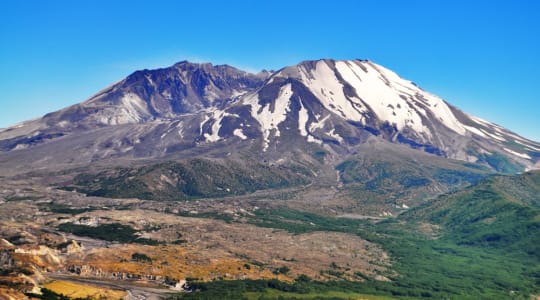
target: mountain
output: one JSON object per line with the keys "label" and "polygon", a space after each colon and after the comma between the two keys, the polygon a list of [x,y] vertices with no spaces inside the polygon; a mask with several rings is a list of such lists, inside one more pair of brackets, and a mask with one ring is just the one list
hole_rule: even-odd
{"label": "mountain", "polygon": [[[539,171],[523,171],[540,167],[540,144],[526,139],[499,126],[467,114],[381,66],[365,60],[340,61],[325,59],[253,74],[229,66],[181,62],[169,68],[138,71],[83,102],[0,131],[0,253],[0,298],[23,299],[41,291],[39,298],[58,298],[98,287],[141,298],[200,299],[305,299],[395,299],[530,299],[539,295]],[[177,294],[171,289],[192,291]],[[88,292],[80,297],[98,297]]]}
{"label": "mountain", "polygon": [[363,60],[340,61],[325,59],[314,61],[308,61],[273,72],[248,73],[226,65],[196,64],[184,61],[163,69],[137,71],[121,81],[101,91],[86,101],[6,129],[0,131],[0,162],[11,168],[46,167],[52,165],[114,161],[120,159],[171,159],[196,156],[202,153],[219,157],[240,151],[275,162],[283,158],[282,154],[297,149],[315,148],[332,153],[339,157],[357,152],[356,148],[372,139],[407,145],[411,148],[448,158],[486,165],[495,170],[511,173],[540,167],[540,144],[526,139],[502,127],[463,112],[382,66]]}

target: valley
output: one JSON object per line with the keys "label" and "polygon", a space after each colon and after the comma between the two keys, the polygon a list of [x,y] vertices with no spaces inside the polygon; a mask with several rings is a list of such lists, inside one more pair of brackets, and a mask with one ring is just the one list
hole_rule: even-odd
{"label": "valley", "polygon": [[[3,249],[14,261],[13,272],[19,268],[27,268],[28,272],[38,276],[43,284],[52,279],[73,280],[77,277],[90,279],[140,281],[173,287],[189,279],[207,281],[229,279],[276,279],[289,282],[301,274],[322,280],[335,277],[324,272],[333,264],[347,267],[348,271],[339,276],[353,280],[363,279],[356,276],[356,272],[375,277],[386,271],[389,263],[387,254],[377,245],[349,233],[314,231],[297,234],[265,226],[257,226],[252,223],[258,222],[257,211],[279,209],[273,201],[263,200],[222,199],[167,203],[163,205],[150,201],[99,198],[93,201],[78,193],[44,189],[20,192],[3,197],[10,199],[1,204]],[[317,226],[305,222],[302,226]]]}
{"label": "valley", "polygon": [[[1,206],[2,246],[5,293],[24,290],[24,286],[43,286],[61,293],[69,290],[63,285],[53,283],[65,281],[135,294],[145,294],[149,297],[172,297],[178,289],[195,289],[202,292],[185,293],[181,298],[223,292],[218,283],[225,280],[227,288],[233,291],[230,298],[263,296],[274,297],[325,297],[323,291],[345,291],[339,298],[349,293],[385,297],[418,297],[442,295],[463,298],[517,298],[535,291],[534,274],[538,274],[535,234],[538,230],[538,198],[534,191],[540,174],[534,173],[516,178],[523,186],[513,194],[529,200],[514,205],[533,205],[525,215],[530,216],[524,232],[508,227],[497,227],[482,237],[480,229],[463,224],[460,230],[475,230],[462,237],[456,229],[437,217],[438,203],[452,203],[444,197],[460,198],[463,192],[457,191],[394,215],[361,217],[338,214],[335,210],[299,210],[299,203],[318,193],[316,186],[264,191],[237,197],[172,201],[138,200],[87,196],[77,192],[37,187],[29,190],[30,182],[3,180],[4,185],[14,189],[3,189]],[[519,218],[501,210],[505,226],[514,226]],[[509,190],[503,187],[502,203],[516,203],[508,195]],[[515,232],[515,237],[494,240],[489,236]],[[513,185],[509,177],[497,177],[496,182]],[[326,195],[327,205],[333,208],[331,199],[339,193]],[[299,278],[308,281],[298,295]],[[493,179],[485,179],[478,187],[491,183]],[[148,285],[148,290],[138,288],[140,284]],[[478,210],[472,210],[470,214],[473,219]],[[17,283],[21,275],[29,278]],[[243,282],[252,282],[253,287],[245,286]],[[274,280],[281,283],[275,288]]]}

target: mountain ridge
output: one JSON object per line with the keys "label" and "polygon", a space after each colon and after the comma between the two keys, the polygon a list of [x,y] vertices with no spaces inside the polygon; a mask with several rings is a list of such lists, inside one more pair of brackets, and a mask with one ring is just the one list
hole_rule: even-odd
{"label": "mountain ridge", "polygon": [[440,98],[427,92],[390,70],[367,60],[344,60],[322,59],[302,62],[273,72],[263,71],[255,75],[227,65],[197,64],[183,61],[166,68],[136,71],[120,81],[104,89],[85,101],[46,115],[42,118],[26,122],[0,131],[0,150],[8,154],[16,150],[28,149],[113,126],[131,126],[141,133],[126,143],[118,143],[118,136],[112,133],[107,144],[119,145],[95,148],[97,157],[105,150],[118,156],[127,153],[135,157],[149,157],[131,151],[130,147],[141,143],[141,137],[152,141],[162,153],[204,145],[208,147],[232,147],[236,144],[249,143],[248,147],[256,148],[265,155],[271,157],[290,148],[289,144],[307,143],[335,153],[352,153],[357,144],[365,143],[371,136],[448,158],[487,165],[496,170],[510,173],[540,167],[540,143],[528,140],[502,127],[463,112]]}

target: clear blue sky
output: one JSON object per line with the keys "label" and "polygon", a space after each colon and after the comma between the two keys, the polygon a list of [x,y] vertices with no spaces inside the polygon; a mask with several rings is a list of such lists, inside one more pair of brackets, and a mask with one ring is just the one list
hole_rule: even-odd
{"label": "clear blue sky", "polygon": [[466,111],[504,126],[526,137],[540,142],[540,1],[487,1],[460,0],[444,1],[417,0],[331,1],[133,1],[59,1],[3,0],[0,13],[0,127],[5,127],[83,101],[101,89],[121,79],[137,69],[164,67],[185,59],[229,64],[246,70],[276,69],[305,60],[329,57],[339,59],[367,58],[385,66]]}

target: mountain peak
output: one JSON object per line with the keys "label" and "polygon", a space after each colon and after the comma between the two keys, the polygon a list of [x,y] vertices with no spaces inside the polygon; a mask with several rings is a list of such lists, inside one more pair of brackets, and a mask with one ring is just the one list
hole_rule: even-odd
{"label": "mountain peak", "polygon": [[174,64],[174,65],[171,67],[176,68],[183,70],[190,69],[202,69],[209,70],[214,68],[213,64],[209,62],[192,62],[185,60]]}
{"label": "mountain peak", "polygon": [[213,67],[213,64],[209,62],[191,62],[187,60],[183,60],[174,64],[173,67],[183,68],[188,67],[202,67],[206,66],[209,67]]}

